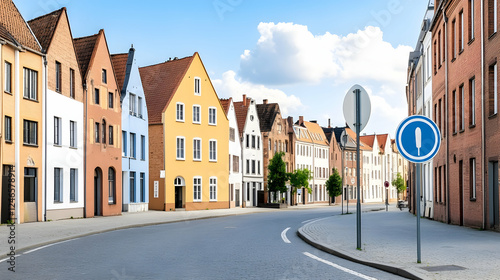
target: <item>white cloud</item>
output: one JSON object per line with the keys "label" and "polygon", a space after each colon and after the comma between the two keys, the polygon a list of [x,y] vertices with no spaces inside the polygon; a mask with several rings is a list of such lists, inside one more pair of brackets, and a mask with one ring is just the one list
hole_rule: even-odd
{"label": "white cloud", "polygon": [[263,99],[268,99],[269,103],[279,103],[283,116],[287,116],[298,112],[303,106],[299,98],[293,95],[289,96],[281,90],[269,88],[263,85],[250,83],[237,78],[235,72],[230,70],[222,74],[222,79],[214,79],[212,82],[220,98],[227,98],[231,97],[236,101],[242,101],[242,95],[245,94],[249,97],[255,99],[257,103],[261,103]]}

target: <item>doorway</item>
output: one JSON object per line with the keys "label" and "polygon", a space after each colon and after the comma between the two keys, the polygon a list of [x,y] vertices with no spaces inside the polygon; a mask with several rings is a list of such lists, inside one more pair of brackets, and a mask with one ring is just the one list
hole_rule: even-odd
{"label": "doorway", "polygon": [[462,226],[463,226],[464,222],[464,211],[463,190],[464,186],[463,181],[463,160],[460,160],[459,163],[459,200],[460,198],[459,205],[459,225]]}
{"label": "doorway", "polygon": [[488,165],[490,177],[489,175],[489,213],[490,227],[498,229],[499,227],[499,186],[498,165],[498,161],[491,161]]}
{"label": "doorway", "polygon": [[94,171],[94,216],[101,216],[102,214],[102,171],[98,166]]}
{"label": "doorway", "polygon": [[[175,208],[184,208],[183,191],[185,186],[185,182],[183,178],[182,177],[178,177],[174,179],[175,195]],[[201,199],[201,192],[200,194],[196,193],[195,196],[199,194]],[[200,180],[199,184],[201,185],[201,179],[198,180]]]}
{"label": "doorway", "polygon": [[13,219],[10,214],[11,214],[11,207],[10,194],[14,192],[15,185],[15,181],[14,166],[10,165],[4,165],[3,169],[2,178],[2,194],[1,192],[2,197],[1,218],[1,223],[4,224],[8,221]]}
{"label": "doorway", "polygon": [[24,168],[24,212],[25,210],[24,218],[24,222],[37,222],[37,181],[37,168]]}
{"label": "doorway", "polygon": [[235,207],[240,207],[240,191],[241,190],[237,189],[235,191]]}

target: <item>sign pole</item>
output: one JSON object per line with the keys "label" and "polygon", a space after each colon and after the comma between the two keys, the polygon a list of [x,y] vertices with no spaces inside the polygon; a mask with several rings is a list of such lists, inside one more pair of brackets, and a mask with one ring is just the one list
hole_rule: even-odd
{"label": "sign pole", "polygon": [[361,215],[360,192],[360,137],[361,115],[361,105],[360,90],[356,88],[355,92],[356,98],[356,133],[357,137],[356,160],[357,185],[357,203],[356,207],[357,221],[357,249],[361,251]]}
{"label": "sign pole", "polygon": [[422,165],[421,163],[417,163],[416,165],[417,169],[417,180],[419,183],[416,187],[416,196],[415,194],[416,208],[417,228],[417,263],[421,263],[421,239],[420,232],[421,234],[420,225],[420,188],[422,183],[420,179],[421,173],[421,169]]}

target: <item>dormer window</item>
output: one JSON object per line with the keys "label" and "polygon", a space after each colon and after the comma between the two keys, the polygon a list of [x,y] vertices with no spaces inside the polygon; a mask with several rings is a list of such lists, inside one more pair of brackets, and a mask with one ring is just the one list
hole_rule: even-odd
{"label": "dormer window", "polygon": [[196,77],[194,79],[194,94],[199,96],[200,95],[201,95],[200,78]]}

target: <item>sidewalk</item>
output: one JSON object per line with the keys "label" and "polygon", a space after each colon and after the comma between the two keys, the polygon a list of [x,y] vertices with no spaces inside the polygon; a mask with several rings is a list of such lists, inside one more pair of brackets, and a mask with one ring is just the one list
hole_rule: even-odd
{"label": "sidewalk", "polygon": [[362,213],[362,251],[356,250],[356,214],[334,216],[308,223],[298,230],[298,235],[307,242],[318,248],[333,254],[397,274],[406,277],[414,279],[500,279],[500,234],[496,232],[485,231],[450,225],[426,219],[421,219],[421,264],[417,264],[416,218],[406,210],[400,212],[393,204],[389,208],[389,212],[383,211],[374,212],[370,211]]}
{"label": "sidewalk", "polygon": [[[81,219],[70,219],[46,222],[38,222],[15,225],[15,241],[16,253],[48,244],[98,233],[121,229],[153,225],[176,222],[245,214],[278,211],[296,210],[327,206],[329,204],[311,204],[290,207],[286,209],[254,208],[237,208],[210,210],[188,211],[176,211],[170,212],[158,211],[154,211],[131,213],[124,213],[119,216],[100,217]],[[7,225],[0,225],[0,259],[3,259],[6,254],[10,252],[9,249],[12,244],[8,244],[8,239],[11,231]]]}

